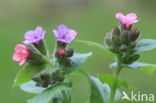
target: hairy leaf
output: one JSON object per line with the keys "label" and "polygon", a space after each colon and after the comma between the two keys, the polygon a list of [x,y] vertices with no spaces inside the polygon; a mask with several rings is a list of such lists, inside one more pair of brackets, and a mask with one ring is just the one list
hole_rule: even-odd
{"label": "hairy leaf", "polygon": [[[112,75],[106,74],[99,74],[98,77],[102,83],[106,83],[112,88],[117,79],[117,78]],[[129,83],[127,82],[129,81],[123,80],[118,80],[118,83],[117,88],[124,88],[130,90],[134,89],[133,86]]]}
{"label": "hairy leaf", "polygon": [[127,81],[125,80],[119,80],[118,83],[118,88],[123,88],[127,90],[134,90],[136,88]]}
{"label": "hairy leaf", "polygon": [[118,79],[112,75],[106,74],[99,74],[98,77],[102,83],[106,83],[110,85],[111,88],[116,81]]}
{"label": "hairy leaf", "polygon": [[[147,73],[148,74],[153,74],[156,70],[156,65],[154,64],[150,64],[138,62],[135,62],[129,65],[123,65],[123,67],[126,67],[132,69],[139,69]],[[117,63],[114,63],[110,65],[110,67],[115,68],[116,68]]]}
{"label": "hairy leaf", "polygon": [[143,51],[147,51],[151,50],[156,49],[156,40],[152,39],[143,39],[139,41],[138,40],[137,47],[134,49],[137,51],[141,51],[139,52]]}
{"label": "hairy leaf", "polygon": [[28,64],[24,66],[24,68],[19,71],[16,77],[14,82],[14,86],[16,86],[30,81],[31,80],[31,76],[38,73],[43,69],[45,68],[45,65],[36,65]]}
{"label": "hairy leaf", "polygon": [[86,45],[98,48],[110,54],[114,54],[111,52],[102,45],[91,41],[81,40],[76,40],[76,42],[82,43]]}
{"label": "hairy leaf", "polygon": [[110,89],[108,84],[103,84],[99,81],[100,80],[94,77],[91,77],[90,75],[89,79],[91,84],[91,92],[90,103],[107,103],[108,99],[109,99]]}
{"label": "hairy leaf", "polygon": [[29,100],[28,99],[28,103],[48,103],[60,93],[61,91],[66,90],[70,90],[70,88],[63,84],[59,84],[57,85],[53,86],[55,87],[49,88],[45,90],[44,91],[33,98]]}
{"label": "hairy leaf", "polygon": [[33,93],[37,94],[40,93],[46,89],[47,88],[38,87],[34,84],[37,84],[33,81],[30,81],[26,83],[20,85],[20,89],[26,92]]}
{"label": "hairy leaf", "polygon": [[[109,99],[110,91],[111,90],[108,84],[106,83],[102,83],[99,79],[88,74],[84,71],[82,70],[78,70],[80,71],[76,72],[88,78],[90,85],[90,92],[91,90],[90,99],[90,103],[108,103]],[[119,90],[117,90],[115,96],[115,101],[119,101],[121,97],[121,94]]]}
{"label": "hairy leaf", "polygon": [[91,56],[93,54],[90,52],[88,53],[82,54],[78,54],[76,53],[70,58],[73,62],[74,64],[68,67],[63,67],[63,70],[68,73],[70,73],[75,71],[80,68],[78,67],[85,62],[87,58]]}
{"label": "hairy leaf", "polygon": [[134,69],[138,69],[142,70],[147,73],[149,74],[153,74],[156,70],[156,65],[152,64],[148,64],[144,63],[135,62],[132,64],[127,66],[130,68]]}

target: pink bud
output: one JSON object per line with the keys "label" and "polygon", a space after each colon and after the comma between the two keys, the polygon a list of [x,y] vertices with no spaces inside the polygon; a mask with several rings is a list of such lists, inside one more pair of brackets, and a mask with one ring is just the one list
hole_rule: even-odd
{"label": "pink bud", "polygon": [[66,51],[64,49],[60,49],[57,51],[57,55],[61,56],[65,56],[66,55]]}

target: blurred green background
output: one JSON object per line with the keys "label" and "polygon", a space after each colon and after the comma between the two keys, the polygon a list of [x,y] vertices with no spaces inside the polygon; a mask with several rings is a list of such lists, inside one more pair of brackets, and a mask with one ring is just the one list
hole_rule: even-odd
{"label": "blurred green background", "polygon": [[[120,24],[114,17],[115,13],[118,12],[126,13],[133,12],[137,13],[139,18],[139,23],[135,24],[135,27],[138,27],[141,31],[141,38],[147,38],[156,39],[156,1],[154,0],[0,0],[0,103],[26,103],[26,100],[33,97],[33,95],[26,93],[22,91],[17,87],[13,88],[12,85],[15,77],[19,69],[21,69],[16,62],[12,61],[12,55],[14,51],[14,46],[24,40],[23,35],[28,30],[33,29],[37,26],[42,26],[47,32],[46,37],[49,49],[52,50],[54,46],[55,39],[51,31],[56,28],[59,24],[65,24],[71,28],[77,30],[78,34],[77,39],[81,39],[85,40],[94,41],[103,44],[103,40],[105,33],[110,31],[114,26]],[[76,48],[76,51],[82,53],[93,51],[93,55],[81,68],[95,76],[99,73],[112,73],[112,71],[109,67],[109,63],[113,62],[114,58],[110,55],[100,50],[93,47],[88,47],[74,42],[69,46]],[[152,93],[156,95],[156,73],[153,75],[148,75],[142,71],[126,69],[122,71],[120,78],[130,81],[133,84],[138,88],[135,92],[139,91],[142,93]],[[89,87],[86,78],[80,77],[75,75],[71,75],[71,79],[75,82],[73,93],[74,96],[73,103],[85,103],[85,101],[89,100]],[[141,53],[142,57],[138,60],[140,61],[156,64],[156,50],[148,52]]]}

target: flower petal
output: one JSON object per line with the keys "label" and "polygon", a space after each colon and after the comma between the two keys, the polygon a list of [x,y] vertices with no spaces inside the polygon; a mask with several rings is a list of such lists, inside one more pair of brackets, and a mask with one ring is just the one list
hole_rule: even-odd
{"label": "flower petal", "polygon": [[115,17],[117,17],[115,18],[120,20],[120,22],[124,22],[126,17],[121,13],[116,13]]}
{"label": "flower petal", "polygon": [[53,30],[52,32],[53,32],[56,38],[59,38],[60,36],[57,30]]}
{"label": "flower petal", "polygon": [[65,35],[68,31],[68,27],[66,25],[62,24],[58,26],[58,31],[60,35],[61,36]]}
{"label": "flower petal", "polygon": [[15,48],[15,51],[20,51],[24,49],[28,49],[23,45],[21,44],[17,44]]}
{"label": "flower petal", "polygon": [[68,34],[66,37],[66,41],[69,43],[76,37],[77,33],[75,30],[70,30],[69,29]]}
{"label": "flower petal", "polygon": [[23,65],[26,61],[26,59],[22,59],[19,63],[19,65]]}
{"label": "flower petal", "polygon": [[42,27],[38,26],[37,26],[34,31],[39,32],[37,33],[41,33],[43,31]]}
{"label": "flower petal", "polygon": [[30,40],[32,39],[32,36],[34,31],[32,30],[28,31],[27,31],[24,36],[25,39]]}
{"label": "flower petal", "polygon": [[21,57],[20,59],[20,55],[19,57],[18,54],[15,53],[12,57],[13,60],[18,62],[19,60],[20,62]]}
{"label": "flower petal", "polygon": [[24,44],[30,44],[31,42],[27,40],[23,41]]}
{"label": "flower petal", "polygon": [[134,13],[130,13],[126,15],[126,18],[130,20],[136,20],[137,19],[137,15]]}
{"label": "flower petal", "polygon": [[31,30],[26,32],[24,38],[25,36],[25,41],[22,43],[29,44],[33,43],[37,44],[44,38],[46,31],[45,33],[45,29],[44,31],[43,28],[39,26],[34,29],[36,30]]}

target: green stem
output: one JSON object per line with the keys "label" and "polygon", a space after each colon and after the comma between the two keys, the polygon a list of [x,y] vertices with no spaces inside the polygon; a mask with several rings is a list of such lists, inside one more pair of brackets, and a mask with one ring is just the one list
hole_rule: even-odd
{"label": "green stem", "polygon": [[50,67],[50,68],[54,68],[54,66],[51,61],[51,59],[47,56],[43,56],[44,60],[46,60]]}
{"label": "green stem", "polygon": [[117,66],[115,74],[116,78],[117,78],[114,84],[111,88],[110,98],[109,103],[114,103],[114,100],[116,92],[118,82],[119,78],[119,76],[122,66],[122,55],[117,55]]}
{"label": "green stem", "polygon": [[70,103],[70,100],[69,100],[67,95],[66,95],[65,91],[62,91],[63,99],[64,97],[64,102],[62,103]]}

